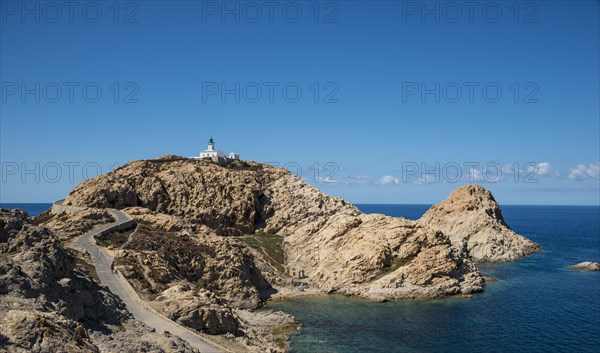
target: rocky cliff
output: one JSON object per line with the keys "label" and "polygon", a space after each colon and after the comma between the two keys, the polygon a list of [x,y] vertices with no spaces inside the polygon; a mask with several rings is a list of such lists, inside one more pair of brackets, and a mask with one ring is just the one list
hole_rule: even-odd
{"label": "rocky cliff", "polygon": [[455,190],[447,199],[438,204],[431,207],[419,221],[420,224],[425,224],[448,235],[452,243],[458,248],[462,249],[471,255],[475,261],[484,262],[504,262],[513,261],[519,258],[540,251],[539,245],[517,234],[511,230],[504,220],[500,207],[490,192],[479,185],[468,185]]}

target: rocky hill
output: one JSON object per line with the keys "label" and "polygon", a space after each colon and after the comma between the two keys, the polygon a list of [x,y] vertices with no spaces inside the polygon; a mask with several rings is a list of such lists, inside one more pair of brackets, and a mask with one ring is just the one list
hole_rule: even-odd
{"label": "rocky hill", "polygon": [[[480,257],[479,247],[460,246],[459,238],[478,239],[485,235],[484,241],[498,240],[505,250],[493,252],[512,259],[530,253],[525,247],[532,243],[512,232],[503,221],[491,194],[481,187],[465,187],[470,198],[463,197],[464,190],[453,194],[448,202],[462,204],[463,208],[452,213],[451,219],[440,221],[434,213],[439,208],[434,208],[419,222],[379,215],[366,215],[344,200],[326,195],[283,169],[253,162],[237,161],[225,167],[201,160],[171,157],[167,158],[132,162],[110,173],[81,183],[68,196],[64,204],[78,206],[146,209],[153,214],[163,214],[191,225],[192,232],[201,229],[220,236],[237,236],[259,232],[283,236],[284,270],[304,271],[306,283],[323,291],[357,295],[373,299],[427,298],[477,292],[483,290],[483,280],[471,258],[504,261],[505,257],[497,256]],[[444,223],[455,220],[462,226],[446,228]],[[444,233],[452,229],[450,238]]]}

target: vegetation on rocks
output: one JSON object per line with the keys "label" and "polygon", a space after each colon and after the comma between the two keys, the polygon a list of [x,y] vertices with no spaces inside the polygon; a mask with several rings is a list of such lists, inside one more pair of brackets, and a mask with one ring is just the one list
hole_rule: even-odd
{"label": "vegetation on rocks", "polygon": [[270,264],[278,270],[281,275],[285,275],[285,256],[283,246],[283,237],[275,234],[271,234],[263,232],[258,232],[253,235],[249,235],[240,237],[240,240],[249,246],[259,251]]}

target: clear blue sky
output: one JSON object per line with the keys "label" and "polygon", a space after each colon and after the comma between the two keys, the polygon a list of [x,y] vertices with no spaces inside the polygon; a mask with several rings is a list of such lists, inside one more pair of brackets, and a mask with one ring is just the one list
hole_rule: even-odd
{"label": "clear blue sky", "polygon": [[[83,2],[72,10],[59,3],[1,1],[1,159],[2,165],[1,202],[47,202],[63,197],[85,177],[135,159],[153,158],[166,154],[197,155],[212,135],[219,149],[241,153],[241,158],[301,167],[303,178],[325,191],[355,203],[433,203],[445,198],[450,191],[472,180],[492,190],[503,204],[600,204],[599,9],[598,1],[476,2],[472,11],[461,2],[426,2],[376,1],[304,2],[255,3],[237,2],[198,2],[191,1]],[[233,92],[221,97],[222,88],[233,91],[239,82],[239,103]],[[423,89],[433,91],[439,83],[439,103],[433,93],[421,94]],[[319,163],[319,179],[310,166]],[[423,167],[434,170],[421,178]],[[518,165],[518,176],[509,167]]]}

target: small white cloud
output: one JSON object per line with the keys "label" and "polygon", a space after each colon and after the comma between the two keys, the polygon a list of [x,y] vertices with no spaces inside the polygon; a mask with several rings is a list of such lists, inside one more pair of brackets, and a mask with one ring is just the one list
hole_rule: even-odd
{"label": "small white cloud", "polygon": [[474,182],[480,182],[484,180],[481,170],[476,168],[470,168],[465,171],[465,172],[463,176],[463,179],[471,183]]}
{"label": "small white cloud", "polygon": [[340,183],[338,179],[327,176],[328,177],[316,176],[308,176],[301,178],[305,181],[309,183],[320,183],[335,184]]}
{"label": "small white cloud", "polygon": [[575,180],[581,181],[587,179],[600,179],[600,162],[596,162],[598,163],[593,163],[588,166],[584,165],[585,164],[580,164],[574,168],[569,170],[569,178]]}
{"label": "small white cloud", "polygon": [[331,178],[328,176],[324,178],[322,178],[322,182],[325,183],[335,184],[339,183],[339,180],[335,178]]}
{"label": "small white cloud", "polygon": [[392,176],[386,175],[384,175],[378,179],[377,184],[385,185],[396,184],[400,184],[400,179]]}
{"label": "small white cloud", "polygon": [[346,178],[346,183],[349,184],[368,184],[372,183],[372,179],[366,176],[353,176],[355,177],[350,177]]}
{"label": "small white cloud", "polygon": [[438,175],[428,174],[422,174],[417,180],[415,183],[418,184],[430,184],[442,182]]}
{"label": "small white cloud", "polygon": [[538,166],[538,175],[548,175],[552,173],[553,173],[552,166],[547,162],[540,162],[542,163],[538,163],[537,168]]}
{"label": "small white cloud", "polygon": [[549,162],[542,162],[535,165],[536,166],[530,165],[526,168],[528,172],[534,172],[536,175],[541,176],[548,176],[555,177],[559,176],[559,172],[554,170]]}

